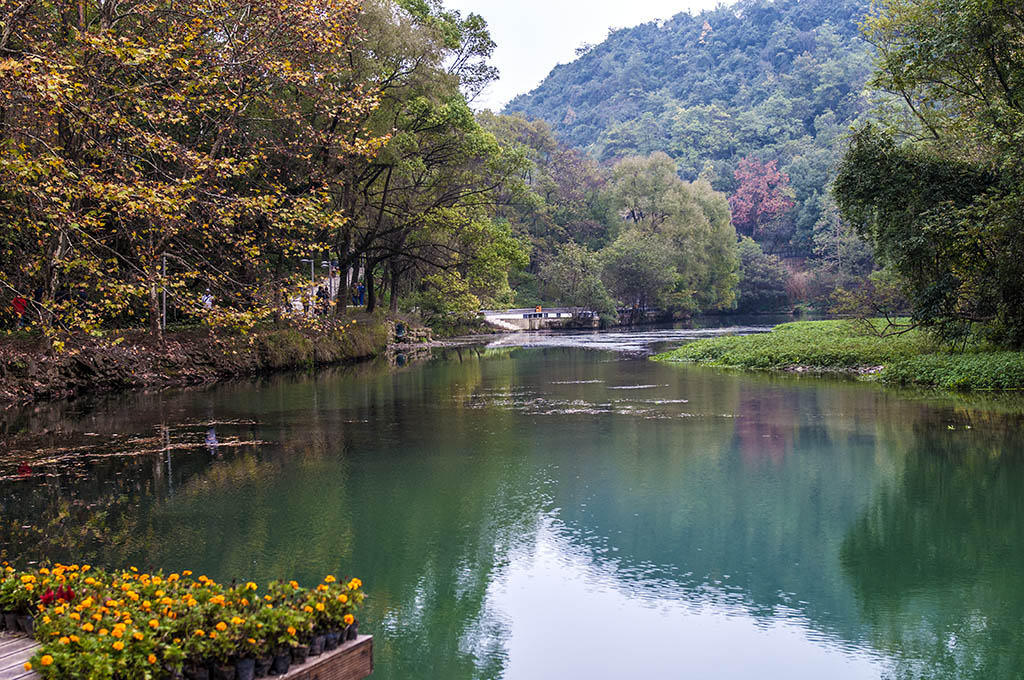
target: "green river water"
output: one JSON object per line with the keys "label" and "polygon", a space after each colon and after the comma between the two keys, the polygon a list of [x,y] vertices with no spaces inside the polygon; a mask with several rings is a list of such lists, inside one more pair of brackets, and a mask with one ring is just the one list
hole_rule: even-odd
{"label": "green river water", "polygon": [[686,339],[688,332],[585,334],[522,338],[438,351],[435,359],[398,369],[376,364],[196,389],[54,404],[0,414],[0,555],[22,563],[43,559],[196,571],[223,581],[293,578],[310,584],[328,573],[361,577],[369,594],[360,629],[375,636],[376,679],[692,678],[1016,678],[1024,676],[1024,432],[1015,401],[977,401],[893,390],[847,380],[750,374],[650,362],[645,354]]}

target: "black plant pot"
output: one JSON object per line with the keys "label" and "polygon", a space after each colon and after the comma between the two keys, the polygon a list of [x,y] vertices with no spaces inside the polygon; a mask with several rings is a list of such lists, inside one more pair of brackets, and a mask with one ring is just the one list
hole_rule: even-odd
{"label": "black plant pot", "polygon": [[267,676],[273,663],[273,656],[267,656],[255,660],[254,674],[256,678],[261,678]]}
{"label": "black plant pot", "polygon": [[324,651],[332,651],[338,647],[340,643],[341,631],[329,631],[325,636]]}
{"label": "black plant pot", "polygon": [[13,613],[9,612],[4,612],[3,616],[5,625],[8,631],[12,632],[16,632],[18,628],[17,616]]}
{"label": "black plant pot", "polygon": [[210,678],[209,670],[206,666],[196,665],[189,665],[184,668],[185,677],[189,680],[209,680]]}
{"label": "black plant pot", "polygon": [[310,648],[309,645],[301,645],[301,644],[292,648],[292,663],[296,665],[301,665],[306,663]]}
{"label": "black plant pot", "polygon": [[236,680],[236,666],[233,664],[214,664],[212,674],[213,680]]}
{"label": "black plant pot", "polygon": [[237,680],[252,680],[255,676],[255,659],[251,658],[243,658],[237,660],[235,664]]}
{"label": "black plant pot", "polygon": [[17,624],[19,629],[23,632],[31,636],[34,632],[34,621],[32,615],[19,615],[17,618]]}
{"label": "black plant pot", "polygon": [[358,630],[359,622],[355,621],[346,628],[346,633],[345,640],[356,640],[358,636]]}
{"label": "black plant pot", "polygon": [[310,644],[309,655],[311,657],[315,657],[320,655],[323,653],[325,644],[325,634],[321,634],[314,637]]}
{"label": "black plant pot", "polygon": [[287,673],[291,665],[291,652],[287,650],[283,653],[274,655],[272,664],[269,671],[270,675],[283,675]]}

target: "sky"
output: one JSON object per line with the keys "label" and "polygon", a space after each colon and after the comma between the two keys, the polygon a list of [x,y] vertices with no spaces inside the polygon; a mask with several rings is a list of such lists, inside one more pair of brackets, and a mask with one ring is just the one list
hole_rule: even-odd
{"label": "sky", "polygon": [[667,19],[685,10],[694,13],[731,3],[720,0],[444,0],[445,7],[480,14],[487,20],[491,35],[497,44],[491,63],[500,70],[500,79],[472,103],[474,108],[499,110],[516,95],[530,91],[538,85],[555,65],[575,60],[575,49],[585,43],[598,44],[607,36],[609,28],[631,27],[657,19]]}

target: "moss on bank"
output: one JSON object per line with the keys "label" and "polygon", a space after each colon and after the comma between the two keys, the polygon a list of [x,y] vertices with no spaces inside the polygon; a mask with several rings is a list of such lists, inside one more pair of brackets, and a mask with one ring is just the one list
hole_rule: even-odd
{"label": "moss on bank", "polygon": [[100,339],[87,338],[67,344],[63,351],[54,353],[40,340],[20,339],[0,342],[0,405],[138,388],[203,384],[236,376],[257,375],[275,371],[351,362],[373,357],[385,351],[390,340],[390,329],[383,319],[368,317],[315,328],[271,326],[259,328],[248,334],[226,334],[200,330],[168,332],[162,347],[144,332],[127,332]]}
{"label": "moss on bank", "polygon": [[922,331],[916,330],[901,335],[881,337],[874,334],[862,323],[851,321],[809,321],[783,324],[766,334],[703,339],[655,357],[659,361],[691,362],[709,365],[753,369],[792,371],[843,372],[867,375],[872,379],[893,384],[930,386],[948,389],[1024,389],[1024,353],[986,350],[979,348],[961,353],[947,351]]}

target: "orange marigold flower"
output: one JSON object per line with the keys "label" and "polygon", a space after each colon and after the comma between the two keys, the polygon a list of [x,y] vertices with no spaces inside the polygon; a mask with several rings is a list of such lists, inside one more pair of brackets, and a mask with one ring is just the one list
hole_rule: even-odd
{"label": "orange marigold flower", "polygon": [[202,637],[205,636],[205,632],[201,629],[196,629],[194,632],[194,636]]}
{"label": "orange marigold flower", "polygon": [[137,631],[133,633],[133,637],[135,640],[140,641],[144,639],[144,637],[143,633]]}
{"label": "orange marigold flower", "polygon": [[354,616],[351,614],[346,614],[343,618],[344,623],[347,625],[351,625],[354,621]]}
{"label": "orange marigold flower", "polygon": [[343,593],[338,595],[337,599],[340,603],[344,604],[347,603],[348,599],[347,595]]}
{"label": "orange marigold flower", "polygon": [[325,609],[325,605],[321,602],[317,602],[315,606],[315,609],[319,612],[323,612]]}
{"label": "orange marigold flower", "polygon": [[122,641],[118,640],[114,642],[112,646],[116,651],[120,651],[124,649],[124,644]]}
{"label": "orange marigold flower", "polygon": [[307,613],[311,613],[313,612],[313,608],[309,605],[305,605],[302,610]]}
{"label": "orange marigold flower", "polygon": [[154,618],[155,619],[150,619],[148,622],[149,627],[153,628],[154,629],[158,628],[159,624],[158,620]]}
{"label": "orange marigold flower", "polygon": [[86,622],[88,623],[83,624],[82,629],[87,632],[91,632],[95,629],[92,623]]}
{"label": "orange marigold flower", "polygon": [[33,667],[31,663],[32,662],[25,662],[23,665],[24,670],[29,671],[31,671]]}
{"label": "orange marigold flower", "polygon": [[324,580],[325,583],[333,583],[337,580],[336,579],[333,575],[327,575]]}
{"label": "orange marigold flower", "polygon": [[59,643],[65,645],[69,644],[70,642],[70,638],[65,636],[66,637],[63,637],[59,638]]}
{"label": "orange marigold flower", "polygon": [[227,625],[225,622],[221,621],[215,625],[215,628],[219,631],[223,632],[227,629]]}
{"label": "orange marigold flower", "polygon": [[148,663],[153,664],[157,663],[157,657],[153,654],[149,654],[147,658]]}
{"label": "orange marigold flower", "polygon": [[294,636],[296,632],[296,630],[293,626],[289,626],[287,629],[288,634]]}
{"label": "orange marigold flower", "polygon": [[48,655],[43,655],[40,659],[40,664],[44,666],[48,666],[53,664],[54,660],[52,656],[47,654]]}
{"label": "orange marigold flower", "polygon": [[70,641],[76,643],[80,641],[80,640],[79,636],[73,634],[69,636]]}

